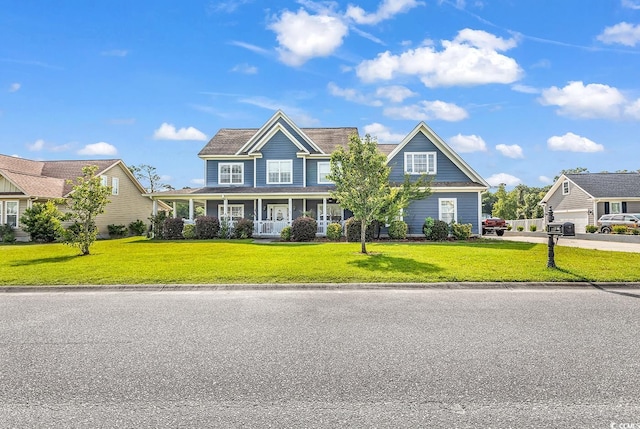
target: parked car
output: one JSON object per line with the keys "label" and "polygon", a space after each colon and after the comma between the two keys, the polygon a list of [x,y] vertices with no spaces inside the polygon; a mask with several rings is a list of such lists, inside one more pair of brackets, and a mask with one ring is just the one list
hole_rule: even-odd
{"label": "parked car", "polygon": [[601,233],[611,233],[614,226],[620,225],[629,228],[640,228],[640,214],[633,214],[623,213],[621,214],[607,214],[600,217],[597,222],[597,225]]}

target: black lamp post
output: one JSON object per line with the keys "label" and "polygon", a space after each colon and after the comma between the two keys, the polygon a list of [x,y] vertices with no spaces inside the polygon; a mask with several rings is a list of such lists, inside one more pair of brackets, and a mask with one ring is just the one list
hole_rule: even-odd
{"label": "black lamp post", "polygon": [[[548,255],[547,268],[556,268],[554,257],[554,236],[548,228]],[[547,215],[547,224],[551,224],[554,220],[553,211],[550,205]]]}

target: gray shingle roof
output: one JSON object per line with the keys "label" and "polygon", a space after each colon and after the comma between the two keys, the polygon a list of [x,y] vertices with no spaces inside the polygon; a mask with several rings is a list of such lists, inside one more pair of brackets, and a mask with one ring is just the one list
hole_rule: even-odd
{"label": "gray shingle roof", "polygon": [[582,174],[568,174],[565,176],[579,186],[595,198],[640,198],[640,173],[584,173]]}

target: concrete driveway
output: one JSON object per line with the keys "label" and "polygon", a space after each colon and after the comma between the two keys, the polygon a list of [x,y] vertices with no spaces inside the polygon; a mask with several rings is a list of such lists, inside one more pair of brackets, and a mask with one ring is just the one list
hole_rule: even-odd
{"label": "concrete driveway", "polygon": [[[589,249],[626,252],[640,253],[640,236],[637,242],[627,242],[615,241],[609,236],[599,237],[595,235],[578,234],[575,238],[560,237],[557,243],[558,246],[576,247]],[[524,235],[506,234],[501,237],[493,235],[485,235],[484,238],[490,239],[538,243],[547,244],[548,240],[547,236],[543,234],[534,234]]]}

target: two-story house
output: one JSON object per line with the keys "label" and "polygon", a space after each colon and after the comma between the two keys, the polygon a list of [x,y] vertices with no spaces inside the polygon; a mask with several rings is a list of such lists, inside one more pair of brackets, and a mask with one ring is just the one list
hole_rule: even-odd
{"label": "two-story house", "polygon": [[[341,222],[352,215],[331,198],[332,183],[327,179],[330,169],[330,155],[338,147],[347,147],[351,135],[359,133],[356,127],[326,128],[299,128],[283,111],[277,111],[262,127],[247,129],[221,129],[197,155],[205,162],[205,187],[162,192],[151,194],[152,199],[168,202],[180,200],[189,200],[189,220],[193,220],[195,204],[203,205],[207,215],[234,220],[248,218],[254,221],[254,236],[279,236],[282,229],[294,219],[305,214],[315,217],[318,222],[318,234],[324,236],[328,223]],[[403,219],[409,224],[409,235],[420,236],[425,217],[472,224],[474,233],[479,233],[481,221],[481,194],[489,185],[424,123],[420,123],[400,144],[379,144],[379,148],[387,157],[393,183],[402,183],[405,173],[418,176],[424,173],[433,176],[432,195],[424,200],[416,201],[403,212]]]}

